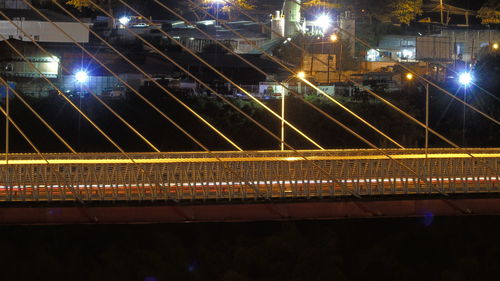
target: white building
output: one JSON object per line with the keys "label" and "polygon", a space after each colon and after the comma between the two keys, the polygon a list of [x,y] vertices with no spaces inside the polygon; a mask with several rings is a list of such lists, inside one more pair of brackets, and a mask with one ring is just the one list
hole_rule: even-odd
{"label": "white building", "polygon": [[29,9],[28,5],[25,2],[21,0],[0,0],[0,9]]}
{"label": "white building", "polygon": [[[30,38],[26,36],[20,29],[33,37],[36,41],[43,42],[66,43],[70,43],[73,41],[65,35],[52,24],[46,20],[35,11],[27,9],[0,9],[8,18],[12,20],[15,25],[11,24],[7,19],[0,17],[0,34],[7,39],[15,39],[30,42]],[[89,31],[79,23],[67,16],[51,11],[42,9],[41,11],[46,17],[52,21],[59,27],[74,38],[79,43],[89,43]]]}
{"label": "white building", "polygon": [[382,62],[401,61],[414,62],[416,59],[416,36],[392,35],[386,35],[381,37],[378,45],[376,51],[375,49],[371,49],[367,51],[366,61],[373,62]]}

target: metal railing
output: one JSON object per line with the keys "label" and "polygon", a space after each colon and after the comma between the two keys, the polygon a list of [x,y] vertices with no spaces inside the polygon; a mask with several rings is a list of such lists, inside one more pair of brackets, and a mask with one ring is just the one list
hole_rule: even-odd
{"label": "metal railing", "polygon": [[[119,154],[108,153],[102,154],[44,154],[46,161],[33,154],[10,154],[8,163],[0,161],[0,202],[9,202],[112,201],[219,200],[223,201],[238,200],[303,199],[347,197],[356,194],[362,197],[392,195],[487,193],[500,191],[500,149],[431,149],[427,156],[422,149],[393,150],[352,150],[300,151],[308,160],[296,156],[295,152],[279,151],[192,153],[130,153],[133,161]],[[318,167],[328,172],[328,175],[319,171]],[[383,153],[390,155],[391,159]]]}

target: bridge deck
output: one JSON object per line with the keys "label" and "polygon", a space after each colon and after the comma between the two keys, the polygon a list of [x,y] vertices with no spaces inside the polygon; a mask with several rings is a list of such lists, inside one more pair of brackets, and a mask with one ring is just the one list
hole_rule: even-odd
{"label": "bridge deck", "polygon": [[108,201],[159,201],[210,200],[229,201],[237,199],[259,200],[304,198],[309,199],[330,197],[335,198],[399,195],[488,193],[499,192],[500,149],[431,149],[427,156],[422,149],[411,149],[403,150],[394,149],[390,150],[342,150],[286,152],[278,151],[191,153],[133,153],[127,156],[116,153],[69,154],[44,154],[43,158],[35,154],[8,154],[8,161],[0,161],[0,202],[19,202]]}

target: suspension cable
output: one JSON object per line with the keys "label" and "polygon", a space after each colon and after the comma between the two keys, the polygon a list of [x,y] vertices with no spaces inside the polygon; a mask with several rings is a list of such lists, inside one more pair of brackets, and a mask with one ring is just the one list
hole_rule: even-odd
{"label": "suspension cable", "polygon": [[[307,79],[299,77],[299,79],[303,81],[315,90],[334,103],[379,134],[400,148],[406,148],[390,137],[360,116],[317,87],[311,84]],[[297,77],[297,72],[286,65],[281,61],[270,55],[263,49],[257,46],[247,38],[208,12],[191,0],[187,0],[192,5],[210,17],[241,38],[248,44],[252,45],[262,52],[266,57],[277,63],[293,75]],[[201,29],[176,12],[168,8],[170,13],[171,12],[182,20],[195,27],[200,32],[234,55],[237,56],[246,63],[255,69],[270,78],[270,75],[262,70],[222,43],[211,35]],[[270,80],[272,80],[288,90],[290,90],[287,86],[273,78]],[[309,103],[304,100],[304,102]]]}
{"label": "suspension cable", "polygon": [[[248,96],[252,100],[257,103],[273,115],[278,119],[283,121],[291,128],[318,148],[324,151],[324,148],[305,134],[301,130],[297,128],[292,124],[285,120],[278,114],[271,109],[244,89],[221,72],[211,65],[205,60],[191,50],[175,39],[167,33],[164,33],[170,40],[174,40],[179,46],[189,53],[213,71],[230,83],[239,90]],[[159,54],[166,58],[166,55],[134,32],[129,29],[130,28],[125,27],[125,29],[150,47],[151,48],[158,50]],[[100,7],[92,1],[89,0],[89,2],[102,12],[113,18],[109,13]],[[120,0],[123,4],[127,6],[127,4]],[[141,14],[136,11],[132,9],[136,13]],[[149,21],[146,17],[145,21]],[[159,30],[163,32],[165,31]]]}
{"label": "suspension cable", "polygon": [[78,107],[66,96],[62,92],[56,85],[46,77],[46,75],[41,72],[39,68],[38,68],[23,54],[18,50],[0,33],[0,38],[3,41],[32,68],[54,89],[57,90],[60,95],[83,117],[103,136],[116,148],[128,159],[135,165],[137,166],[139,170],[149,178],[149,175],[146,174],[144,169],[126,152],[107,134],[94,122]]}
{"label": "suspension cable", "polygon": [[[319,170],[329,176],[330,176],[328,172],[327,172],[321,167],[317,165],[314,161],[310,161],[307,157],[302,154],[297,150],[292,147],[284,142],[283,142],[295,152],[299,154],[303,159],[308,161]],[[337,184],[338,185],[344,190],[356,197],[361,198],[355,191],[349,190],[346,188],[345,184],[343,185],[338,179],[332,178],[332,182]],[[265,130],[270,133],[271,133],[274,137],[279,138],[273,134],[267,129]],[[70,12],[66,12],[71,16],[74,17]],[[220,162],[220,158],[216,157]],[[110,48],[114,49],[111,45]],[[218,96],[219,94],[214,91]],[[83,23],[79,23],[82,24],[83,26]],[[106,43],[108,42],[103,41]],[[255,190],[257,190],[256,187]]]}
{"label": "suspension cable", "polygon": [[[169,35],[165,34],[167,36],[172,40],[176,41],[177,44],[187,51],[191,53],[201,61],[203,62],[201,58],[195,54],[185,46],[181,43],[176,40]],[[394,161],[395,161],[413,173],[424,182],[427,183],[426,179],[421,179],[417,172],[416,172],[405,164],[393,159]],[[142,16],[142,14],[141,14],[121,0],[118,0],[123,4],[136,13],[137,15]],[[109,13],[94,3],[93,4],[94,6],[102,12],[112,17]],[[368,142],[369,145],[376,149],[378,149],[384,153],[389,159],[392,159],[389,155],[381,150],[376,146]],[[129,31],[130,32],[140,39],[142,38],[133,32]],[[439,190],[436,190],[443,195],[447,196],[446,194]],[[151,21],[146,18],[144,19],[149,22],[151,25]],[[148,42],[144,40],[143,40],[142,41],[146,43]],[[163,33],[165,31],[159,30]]]}
{"label": "suspension cable", "polygon": [[[360,198],[360,197],[356,192],[351,190],[347,190],[345,186],[340,183],[337,179],[333,178],[332,181],[333,182],[337,184],[344,190],[345,190],[350,193],[354,196],[358,198]],[[318,168],[318,170],[322,171],[322,172],[327,174],[328,175],[329,175],[325,170],[312,161],[311,163]],[[304,159],[310,161],[309,159],[308,159],[304,156],[301,157],[304,158]],[[297,152],[299,151],[295,150],[293,150]]]}
{"label": "suspension cable", "polygon": [[[74,38],[57,25],[51,21],[48,17],[26,0],[22,0],[29,6],[34,10],[41,16],[48,21],[83,51],[114,76],[122,83],[125,85],[141,98],[144,101],[185,134],[189,137],[191,135],[164,113],[155,106],[148,100],[145,98],[136,90],[122,79],[114,72],[74,39]],[[213,126],[207,121],[188,106],[177,98],[177,97],[165,88],[135,64],[128,60],[135,68],[146,76],[150,81],[154,83],[159,87],[182,105],[218,134],[227,141],[234,147],[241,152],[243,150]],[[201,144],[191,137],[189,138],[199,145]],[[87,27],[89,27],[82,23],[81,24]],[[204,148],[204,145],[200,146]]]}
{"label": "suspension cable", "polygon": [[[447,95],[454,99],[458,101],[465,106],[486,118],[498,125],[500,125],[500,121],[499,121],[466,102],[451,93],[425,77],[417,73],[413,70],[403,64],[392,58],[388,58],[407,71],[415,75],[424,81],[428,83]],[[354,38],[354,39],[362,44],[366,47],[373,48],[370,44],[356,36],[345,30],[339,27],[339,30],[343,32],[349,36]]]}
{"label": "suspension cable", "polygon": [[[148,78],[148,79],[160,88],[194,115],[225,140],[238,150],[241,151],[243,150],[220,131],[217,129],[206,120],[178,98],[155,80],[149,75],[143,71],[140,67],[133,63],[129,60],[133,67],[135,68]],[[55,27],[62,33],[72,41],[76,45],[79,47],[91,57],[95,60],[95,56],[94,56],[65,31],[56,24],[51,21],[48,17],[26,0],[22,0],[29,6],[34,10],[41,16]],[[110,69],[97,59],[96,61],[98,63],[111,73]],[[119,80],[123,81],[122,79]]]}
{"label": "suspension cable", "polygon": [[[426,128],[426,125],[418,120],[395,105],[374,92],[374,91],[359,83],[353,80],[345,74],[342,74],[342,78],[343,77],[357,86],[368,92],[376,98],[392,108],[403,115],[423,128]],[[275,35],[281,38],[285,39],[285,37],[273,30],[269,27],[261,23],[255,18],[238,7],[234,6],[238,11],[246,16],[250,19]],[[428,128],[431,133],[432,133],[447,143],[456,148],[462,148],[455,143],[433,129],[432,128]],[[302,51],[306,51],[303,47],[298,45],[292,41],[289,43]],[[322,60],[318,58],[314,58],[318,61],[325,66],[329,67],[329,69],[334,69]]]}
{"label": "suspension cable", "polygon": [[47,123],[45,119],[38,114],[26,101],[14,88],[10,86],[4,78],[0,77],[0,81],[6,85],[7,85],[8,89],[13,92],[16,97],[47,127],[73,154],[77,154],[76,150],[58,133],[55,130],[51,125]]}
{"label": "suspension cable", "polygon": [[[198,141],[187,133],[183,128],[177,125],[181,131],[185,132],[188,136],[189,136],[198,144],[209,153],[213,153],[211,151]],[[254,183],[250,181],[247,181],[241,180],[245,183],[258,192],[259,192],[257,188],[254,187]],[[227,164],[223,163],[223,167],[231,173],[235,174],[237,177],[241,177],[231,169],[227,167]],[[129,157],[128,157],[133,163],[137,165],[135,162],[135,160]],[[219,156],[215,156],[215,159],[222,161]],[[74,41],[74,38],[73,38],[67,34],[66,34],[70,39]],[[143,169],[139,167],[142,172],[145,173],[144,169]],[[93,57],[96,60],[100,63],[101,63],[97,58]],[[175,121],[173,125],[176,125]],[[41,12],[37,10],[37,12],[39,12],[40,13]],[[53,22],[50,23],[54,24]]]}
{"label": "suspension cable", "polygon": [[[145,137],[136,129],[121,116],[93,92],[89,87],[85,85],[85,89],[97,100],[117,118],[129,128],[133,132],[140,138],[150,147],[156,152],[160,152],[160,150],[155,146]],[[43,52],[50,57],[55,57],[55,55],[49,52],[44,48],[35,40],[21,28],[17,25],[9,18],[2,12],[0,10],[0,15],[7,19],[11,24],[13,24],[16,29],[19,30],[26,36]],[[32,112],[45,124],[46,124],[45,120],[40,116],[30,107],[29,107]],[[70,72],[62,63],[60,65],[63,71]],[[24,104],[28,106],[26,102],[21,98]],[[53,129],[50,126],[49,128],[55,133]],[[15,96],[20,97],[20,94]]]}
{"label": "suspension cable", "polygon": [[[384,103],[414,122],[424,128],[426,128],[425,124],[424,124],[392,103],[387,100],[383,99],[380,95],[378,95],[373,91],[365,86],[353,80],[345,74],[341,75],[348,80],[369,93]],[[261,23],[254,17],[237,6],[234,6],[238,11],[247,17],[254,22],[258,24],[265,29],[275,35],[281,38],[286,39],[285,37],[268,26]],[[430,128],[429,127],[429,131],[444,141],[453,146],[457,148],[461,148],[459,146],[436,131]],[[306,51],[303,47],[299,45],[292,41],[288,42],[296,48],[302,51]],[[314,58],[322,64],[330,69],[334,69],[324,61],[318,58]],[[222,0],[228,3],[230,3],[225,0]]]}
{"label": "suspension cable", "polygon": [[[50,164],[46,157],[44,156],[38,148],[33,142],[20,127],[12,118],[2,106],[0,106],[0,111],[9,121],[20,134],[24,139],[36,153],[45,163],[45,164],[50,166]],[[67,182],[62,185],[70,190],[77,202],[78,202],[85,207],[85,203],[80,196],[74,187]],[[66,178],[57,170],[54,170],[57,179],[64,182]],[[90,219],[88,220],[95,221],[90,216],[84,208],[84,214]],[[5,166],[8,167],[8,162],[7,160]],[[9,174],[11,173],[6,173]]]}
{"label": "suspension cable", "polygon": [[[345,74],[341,75],[356,85],[361,88],[365,90],[381,101],[390,106],[390,107],[404,115],[406,117],[437,136],[452,146],[458,149],[464,149],[459,146],[447,138],[440,134],[436,131],[428,127],[428,125],[422,123],[412,116],[393,104],[388,101],[384,99],[373,91],[365,86],[353,80]],[[237,10],[249,18],[254,22],[258,24],[267,30],[281,38],[284,38],[284,36],[271,29],[270,27],[261,23],[256,19],[244,11],[240,7],[234,6]],[[292,41],[289,42],[295,47],[304,52],[307,52],[304,48],[296,44]],[[331,67],[321,59],[316,58],[319,62],[331,69]],[[466,153],[472,158],[476,157],[470,153]],[[485,163],[482,160],[481,163]],[[490,168],[487,166],[488,170]],[[265,51],[262,52],[266,53]]]}

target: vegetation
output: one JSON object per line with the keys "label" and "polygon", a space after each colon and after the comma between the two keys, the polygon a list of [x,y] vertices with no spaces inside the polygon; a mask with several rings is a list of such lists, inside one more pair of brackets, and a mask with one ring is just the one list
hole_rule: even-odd
{"label": "vegetation", "polygon": [[[87,8],[91,8],[92,10],[95,6],[91,3],[91,0],[67,0],[65,3],[78,9]],[[113,9],[113,5],[118,1],[114,0],[92,0],[92,2],[103,7],[104,8],[109,12],[112,14]]]}
{"label": "vegetation", "polygon": [[239,10],[252,10],[256,8],[252,3],[253,0],[224,0],[217,4],[210,0],[192,0],[193,4],[189,1],[185,1],[180,1],[176,4],[180,6],[176,9],[180,12],[185,13],[189,10],[189,13],[194,15],[197,20],[201,20],[209,18],[204,13],[200,11],[198,7],[207,10],[214,10],[219,9],[219,16],[226,16],[230,21],[235,19],[240,15]]}
{"label": "vegetation", "polygon": [[490,0],[483,5],[478,12],[478,17],[482,19],[482,24],[500,24],[500,2],[496,0]]}
{"label": "vegetation", "polygon": [[411,21],[415,20],[416,16],[422,14],[422,6],[423,0],[398,0],[393,2],[391,6],[392,8],[391,15],[396,18],[398,22],[405,24],[409,24]]}

